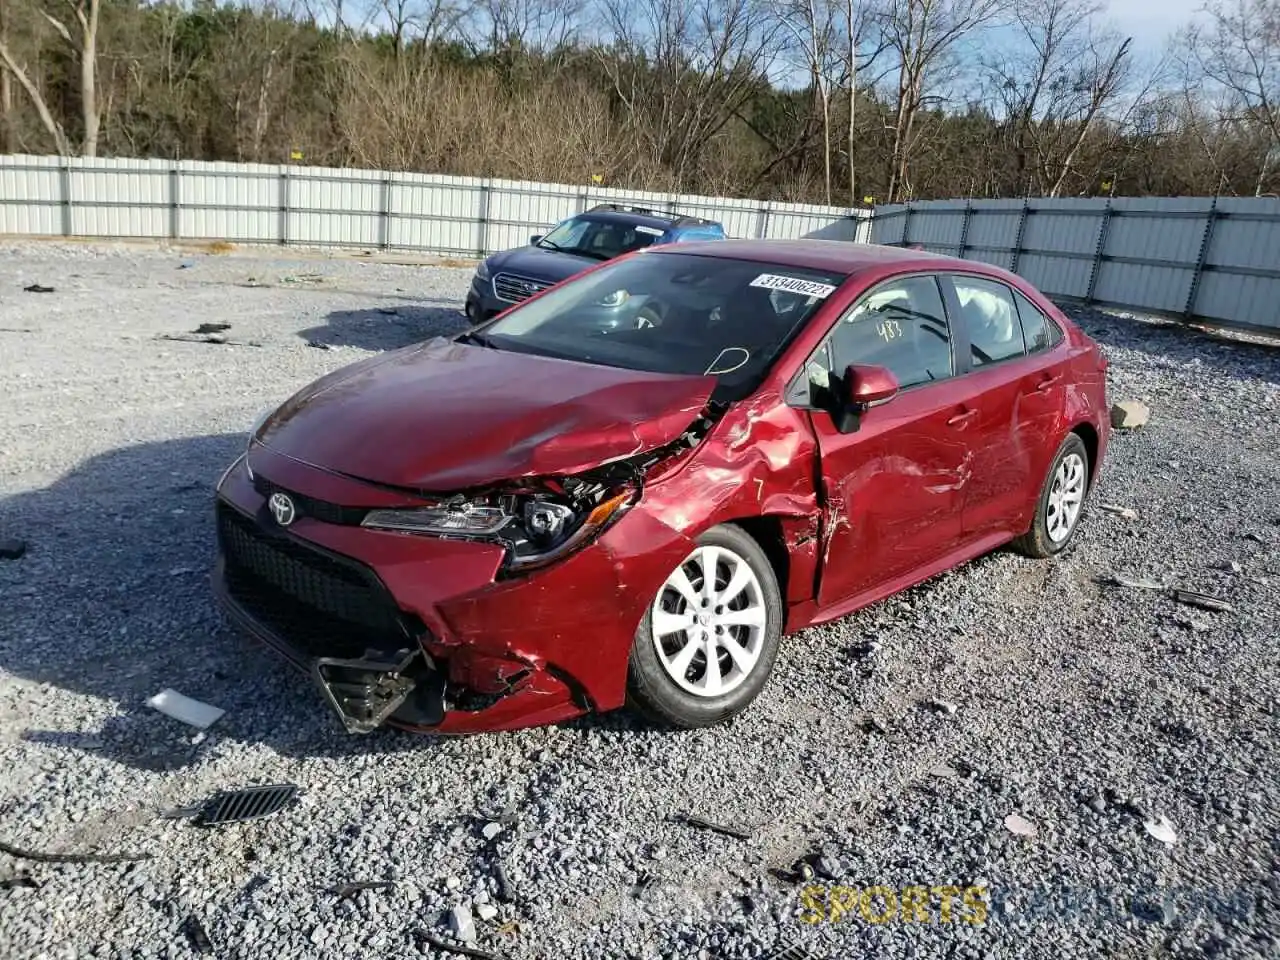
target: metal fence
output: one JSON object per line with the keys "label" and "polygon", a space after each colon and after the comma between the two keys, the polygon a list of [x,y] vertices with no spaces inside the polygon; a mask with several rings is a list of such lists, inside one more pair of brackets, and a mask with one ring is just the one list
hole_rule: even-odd
{"label": "metal fence", "polygon": [[297,166],[161,160],[95,159],[0,155],[0,233],[9,235],[210,240],[422,251],[468,258],[527,244],[530,236],[597,203],[622,203],[720,220],[731,237],[790,238],[813,235],[865,241],[869,236],[870,212],[803,204],[627,191],[607,188],[378,171]]}
{"label": "metal fence", "polygon": [[1280,331],[1280,200],[1273,198],[1133,198],[928,201],[876,208],[870,241],[890,245],[918,245],[929,251],[994,263],[1024,277],[1050,296],[1238,327]]}

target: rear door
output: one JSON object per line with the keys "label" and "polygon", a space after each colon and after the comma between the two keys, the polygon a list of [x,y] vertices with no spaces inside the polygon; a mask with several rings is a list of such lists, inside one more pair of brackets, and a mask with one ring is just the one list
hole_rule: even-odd
{"label": "rear door", "polygon": [[[961,534],[962,495],[971,466],[970,440],[978,414],[968,382],[958,377],[947,317],[936,277],[924,274],[886,280],[862,295],[834,326],[792,385],[787,402],[808,408],[819,449],[820,489],[824,504],[824,560],[817,602],[826,607],[881,587],[931,564],[957,547]],[[857,430],[842,434],[822,405],[822,395],[851,363],[879,364],[893,371],[903,389],[895,398],[862,413]]]}
{"label": "rear door", "polygon": [[942,277],[944,294],[968,351],[969,379],[981,400],[974,435],[974,469],[963,501],[963,532],[967,540],[995,533],[1020,534],[1029,521],[1046,471],[1062,435],[1068,358],[1060,328],[1011,285],[990,278],[954,273]]}

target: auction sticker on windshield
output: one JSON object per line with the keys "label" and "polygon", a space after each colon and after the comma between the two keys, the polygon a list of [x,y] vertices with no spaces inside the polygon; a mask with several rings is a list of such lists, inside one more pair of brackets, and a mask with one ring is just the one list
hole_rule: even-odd
{"label": "auction sticker on windshield", "polygon": [[827,298],[836,288],[831,285],[787,276],[771,274],[761,274],[751,281],[750,286],[781,290],[818,298]]}

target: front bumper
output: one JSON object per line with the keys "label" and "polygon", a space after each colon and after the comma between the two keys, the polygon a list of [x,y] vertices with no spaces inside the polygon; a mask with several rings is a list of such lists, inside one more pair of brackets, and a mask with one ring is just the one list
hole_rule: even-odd
{"label": "front bumper", "polygon": [[470,288],[465,299],[466,313],[470,321],[474,323],[481,323],[515,304],[500,299],[494,294],[492,281],[483,281],[473,276]]}
{"label": "front bumper", "polygon": [[[688,552],[688,541],[636,508],[592,545],[546,569],[508,580],[495,579],[503,555],[500,546],[373,530],[353,525],[321,509],[327,502],[387,506],[398,497],[255,447],[252,481],[242,459],[225,474],[217,495],[219,549],[213,577],[215,596],[231,621],[309,676],[350,733],[365,733],[383,725],[419,732],[458,734],[542,725],[624,705],[629,648],[647,603],[671,567]],[[285,530],[268,513],[263,483],[295,493],[302,515]]]}

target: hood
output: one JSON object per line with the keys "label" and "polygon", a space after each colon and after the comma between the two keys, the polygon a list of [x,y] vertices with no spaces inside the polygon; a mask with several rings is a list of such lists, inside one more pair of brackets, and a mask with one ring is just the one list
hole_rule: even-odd
{"label": "hood", "polygon": [[558,282],[603,262],[595,258],[585,257],[538,247],[528,246],[510,250],[490,257],[488,263],[491,273],[506,272],[516,273],[531,279]]}
{"label": "hood", "polygon": [[267,419],[256,438],[279,453],[320,468],[378,483],[445,494],[519,477],[576,473],[612,460],[642,453],[677,439],[702,412],[716,384],[715,377],[656,374],[527,355],[436,339],[354,364],[323,377],[293,396]]}

